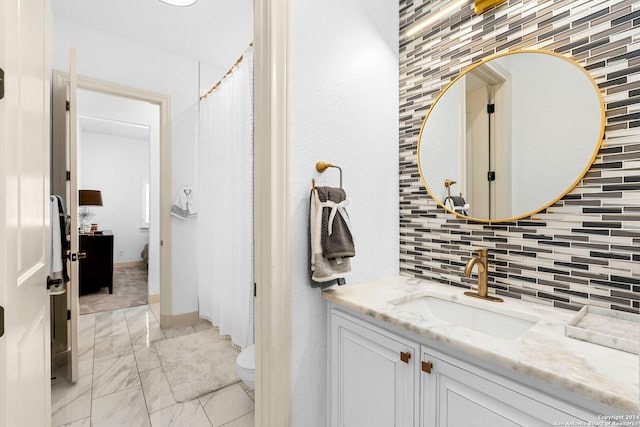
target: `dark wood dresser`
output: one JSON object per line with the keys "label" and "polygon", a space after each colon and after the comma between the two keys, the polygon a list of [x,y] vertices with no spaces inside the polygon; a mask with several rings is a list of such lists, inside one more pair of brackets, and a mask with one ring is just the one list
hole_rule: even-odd
{"label": "dark wood dresser", "polygon": [[79,252],[86,254],[86,258],[79,260],[79,274],[80,278],[79,287],[79,294],[83,295],[99,291],[102,287],[108,287],[109,293],[113,294],[113,259],[114,237],[111,231],[104,231],[100,234],[83,234],[79,235]]}

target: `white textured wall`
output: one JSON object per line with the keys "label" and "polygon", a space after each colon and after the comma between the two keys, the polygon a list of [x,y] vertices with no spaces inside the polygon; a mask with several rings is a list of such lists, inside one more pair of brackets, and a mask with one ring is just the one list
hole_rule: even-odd
{"label": "white textured wall", "polygon": [[[151,47],[58,17],[53,18],[52,65],[54,69],[66,70],[68,66],[68,52],[70,45],[78,48],[78,74],[99,79],[166,94],[171,95],[172,124],[172,200],[184,184],[195,185],[195,156],[198,109],[198,62],[194,60]],[[173,314],[192,312],[198,310],[198,299],[196,277],[195,252],[193,243],[196,230],[193,221],[173,220],[172,244]]]}
{"label": "white textured wall", "polygon": [[349,211],[354,232],[357,255],[352,262],[352,274],[347,283],[398,274],[398,214],[398,3],[380,0],[329,0],[322,2],[303,0],[291,3],[291,156],[292,178],[291,192],[292,220],[292,426],[326,426],[326,307],[319,290],[310,288],[308,276],[308,214],[311,179],[315,177],[320,185],[338,185],[338,172],[334,168],[319,176],[314,167],[317,161],[325,161],[342,166],[344,173],[344,187],[352,202]]}
{"label": "white textured wall", "polygon": [[511,74],[512,96],[512,209],[514,213],[521,214],[533,211],[547,204],[568,189],[589,163],[597,142],[601,125],[599,102],[596,91],[583,71],[569,63],[553,56],[540,54],[505,55],[497,60],[501,64],[506,63]]}
{"label": "white textured wall", "polygon": [[462,80],[450,87],[447,91],[437,102],[437,107],[430,111],[429,119],[423,129],[420,150],[420,163],[425,181],[431,191],[444,204],[448,193],[444,183],[445,179],[451,179],[458,182],[457,186],[452,188],[452,194],[456,195],[463,190],[464,171],[459,171],[460,142],[464,140],[465,125],[464,110],[460,104],[464,93],[465,82]]}
{"label": "white textured wall", "polygon": [[114,234],[114,253],[113,259],[115,263],[141,260],[140,253],[149,239],[149,229],[140,229],[141,207],[140,199],[141,195],[140,185],[149,178],[149,140],[135,139],[99,133],[82,132],[80,164],[78,180],[80,189],[96,189],[101,191],[104,206],[91,208],[95,215],[90,222],[98,224],[100,230],[111,230]]}
{"label": "white textured wall", "polygon": [[[200,62],[200,93],[201,95],[205,93],[224,76],[227,71],[233,64],[233,63],[228,64],[228,68],[227,69]],[[243,50],[238,52],[238,57],[243,54]]]}

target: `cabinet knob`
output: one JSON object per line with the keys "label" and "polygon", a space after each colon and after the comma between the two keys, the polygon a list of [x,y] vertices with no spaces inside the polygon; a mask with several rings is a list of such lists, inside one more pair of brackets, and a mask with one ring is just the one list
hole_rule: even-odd
{"label": "cabinet knob", "polygon": [[409,363],[409,361],[411,357],[411,353],[409,352],[400,352],[400,360],[405,363]]}
{"label": "cabinet knob", "polygon": [[422,371],[427,373],[430,374],[432,370],[433,366],[432,362],[428,361],[427,362],[423,361],[422,362]]}

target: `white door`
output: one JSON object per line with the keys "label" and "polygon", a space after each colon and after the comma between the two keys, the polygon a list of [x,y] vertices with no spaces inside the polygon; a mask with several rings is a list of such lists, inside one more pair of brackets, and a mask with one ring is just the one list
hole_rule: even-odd
{"label": "white door", "polygon": [[489,124],[487,110],[488,99],[487,86],[483,85],[467,91],[466,96],[466,121],[467,127],[466,131],[467,177],[465,198],[470,205],[469,213],[471,217],[490,219],[490,187],[487,178],[487,174],[490,170],[490,151]]}
{"label": "white door", "polygon": [[[511,218],[510,153],[510,121],[509,83],[503,71],[484,69],[473,71],[479,74],[467,76],[465,98],[466,128],[465,148],[466,162],[466,179],[463,183],[466,201],[470,204],[469,213],[471,217],[486,219]],[[489,105],[493,106],[493,113],[488,112]],[[491,171],[492,178],[488,179]]]}
{"label": "white door", "polygon": [[70,315],[65,329],[66,335],[66,340],[60,340],[60,344],[54,343],[54,351],[64,352],[68,350],[69,363],[65,365],[67,369],[63,373],[69,382],[76,382],[78,378],[79,312],[79,281],[78,258],[84,254],[78,254],[79,247],[78,240],[78,188],[77,157],[78,125],[77,102],[77,56],[76,49],[72,47],[69,52],[69,71],[68,76],[58,71],[53,72],[52,93],[52,121],[53,142],[52,165],[53,192],[62,196],[67,204],[67,208],[70,219],[70,230],[69,234],[70,246],[69,281],[67,285],[66,302]]}
{"label": "white door", "polygon": [[0,4],[0,67],[4,72],[4,97],[0,101],[0,221],[0,304],[4,309],[4,334],[0,339],[0,426],[50,426],[50,337],[49,298],[46,281],[50,266],[49,147],[49,96],[50,86],[49,49],[49,3],[45,0],[2,0]]}
{"label": "white door", "polygon": [[69,105],[67,135],[69,147],[69,162],[68,166],[70,173],[68,192],[70,221],[70,249],[71,259],[69,271],[70,280],[68,291],[69,296],[68,305],[71,314],[69,321],[70,372],[66,375],[75,383],[78,379],[79,306],[79,268],[78,257],[85,255],[79,254],[78,219],[78,212],[77,141],[78,137],[77,108],[77,94],[76,49],[72,47],[69,53],[69,90],[68,97]]}

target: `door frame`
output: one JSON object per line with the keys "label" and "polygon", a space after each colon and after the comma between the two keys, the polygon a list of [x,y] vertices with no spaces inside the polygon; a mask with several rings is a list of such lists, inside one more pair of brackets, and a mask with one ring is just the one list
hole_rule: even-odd
{"label": "door frame", "polygon": [[291,326],[290,187],[289,136],[290,122],[289,76],[290,62],[290,0],[254,0],[254,152],[255,260],[256,302],[255,330],[256,346],[256,400],[255,425],[259,427],[279,426],[288,427],[291,421]]}
{"label": "door frame", "polygon": [[[254,0],[255,69],[254,73],[255,161],[255,193],[255,267],[257,287],[256,306],[256,426],[289,426],[291,407],[291,330],[290,216],[289,113],[290,23],[290,0]],[[170,315],[172,299],[171,276],[171,222],[169,216],[171,179],[170,100],[169,96],[79,76],[77,87],[122,96],[131,96],[160,105],[160,160],[162,173],[160,178],[161,244],[161,313]]]}
{"label": "door frame", "polygon": [[[85,90],[147,102],[159,106],[160,114],[159,122],[160,128],[159,136],[160,170],[159,184],[160,188],[159,202],[160,218],[159,230],[160,234],[160,322],[162,327],[162,318],[171,320],[172,312],[172,267],[171,263],[172,231],[170,214],[171,204],[172,173],[171,164],[171,100],[169,95],[162,94],[102,80],[82,76],[78,76],[78,88]],[[52,181],[64,179],[66,167],[65,160],[59,152],[52,153]],[[54,70],[53,75],[53,82],[60,79],[68,85],[69,78],[68,73]],[[52,131],[54,135],[64,135],[65,130],[59,128],[61,122],[55,119],[52,124]],[[53,116],[64,115],[64,105],[54,102],[52,110]],[[65,165],[64,170],[59,170],[60,165]]]}
{"label": "door frame", "polygon": [[[511,133],[510,125],[511,97],[511,76],[509,71],[496,63],[492,64],[485,63],[470,72],[482,81],[487,89],[487,103],[496,105],[495,112],[488,116],[489,127],[490,131],[488,144],[489,148],[489,163],[486,169],[494,171],[497,177],[495,181],[489,183],[487,190],[491,197],[487,197],[487,209],[491,214],[488,219],[505,218],[511,217]],[[468,165],[467,156],[469,143],[466,132],[467,125],[466,120],[465,108],[467,96],[466,78],[461,80],[464,84],[461,96],[461,113],[464,118],[464,159],[462,165]],[[464,166],[464,184],[465,194],[472,207],[478,204],[472,197],[471,184],[472,180],[466,166]],[[499,193],[501,202],[498,204],[496,197]]]}

